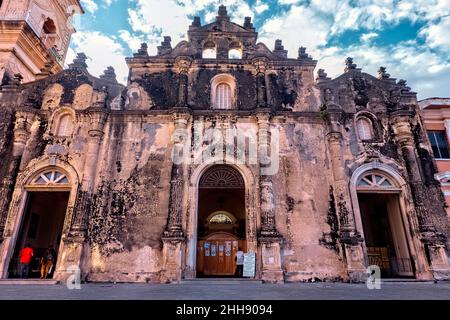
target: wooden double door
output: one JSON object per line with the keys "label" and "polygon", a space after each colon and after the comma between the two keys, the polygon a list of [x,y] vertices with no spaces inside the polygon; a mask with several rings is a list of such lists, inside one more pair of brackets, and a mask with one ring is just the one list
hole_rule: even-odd
{"label": "wooden double door", "polygon": [[246,250],[246,241],[238,239],[233,235],[222,232],[215,233],[202,240],[198,240],[197,251],[197,272],[198,276],[233,276],[236,272],[236,265],[235,256],[239,248],[245,252]]}

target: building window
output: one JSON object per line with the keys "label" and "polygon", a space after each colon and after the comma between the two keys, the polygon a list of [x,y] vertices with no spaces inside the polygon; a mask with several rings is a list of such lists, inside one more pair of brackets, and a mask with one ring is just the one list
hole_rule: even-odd
{"label": "building window", "polygon": [[33,184],[37,185],[60,184],[69,184],[69,180],[66,175],[60,172],[56,171],[47,171],[42,173],[37,177],[33,180]]}
{"label": "building window", "polygon": [[357,120],[357,129],[358,135],[360,140],[372,140],[373,138],[373,127],[371,121],[367,119],[363,118]]}
{"label": "building window", "polygon": [[229,50],[229,59],[242,59],[242,51],[239,49],[233,49]]}
{"label": "building window", "polygon": [[217,86],[216,93],[216,108],[219,109],[231,109],[231,98],[232,100],[231,91],[231,87],[226,83],[222,83]]}
{"label": "building window", "polygon": [[215,59],[217,56],[217,52],[215,43],[211,42],[206,42],[203,47],[202,58],[205,59]]}
{"label": "building window", "polygon": [[43,32],[46,34],[55,34],[57,31],[55,24],[53,20],[49,18],[47,18],[43,26]]}
{"label": "building window", "polygon": [[358,187],[374,187],[376,188],[393,187],[393,185],[391,181],[386,177],[378,174],[370,173],[361,178],[358,183]]}
{"label": "building window", "polygon": [[209,49],[205,49],[203,52],[202,58],[205,59],[215,59],[216,57],[216,50],[211,48],[207,48]]}
{"label": "building window", "polygon": [[225,110],[234,109],[236,101],[235,97],[236,93],[236,82],[233,76],[226,74],[220,74],[211,79],[211,103],[213,109],[220,109]]}
{"label": "building window", "polygon": [[209,224],[233,224],[233,222],[231,218],[225,214],[224,213],[220,213],[215,215],[209,220]]}
{"label": "building window", "polygon": [[429,131],[428,134],[429,140],[430,140],[433,152],[436,159],[446,159],[450,158],[450,154],[447,140],[445,131]]}
{"label": "building window", "polygon": [[74,125],[72,117],[70,114],[65,114],[60,117],[58,125],[56,132],[56,135],[62,137],[68,137],[72,135],[74,127]]}

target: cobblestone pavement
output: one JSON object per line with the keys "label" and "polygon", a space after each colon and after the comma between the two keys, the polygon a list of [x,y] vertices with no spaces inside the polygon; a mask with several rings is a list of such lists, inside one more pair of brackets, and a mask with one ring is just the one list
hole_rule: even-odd
{"label": "cobblestone pavement", "polygon": [[168,284],[164,285],[146,284],[82,284],[80,290],[69,290],[63,285],[42,286],[32,285],[0,285],[0,300],[15,300],[19,299],[28,300],[231,300],[313,300],[317,299],[360,300],[374,300],[409,299],[426,300],[431,299],[450,300],[450,282],[431,283],[412,282],[414,283],[382,283],[380,290],[368,290],[365,284],[323,283],[293,283],[277,285],[271,284],[222,284],[214,285],[198,283]]}

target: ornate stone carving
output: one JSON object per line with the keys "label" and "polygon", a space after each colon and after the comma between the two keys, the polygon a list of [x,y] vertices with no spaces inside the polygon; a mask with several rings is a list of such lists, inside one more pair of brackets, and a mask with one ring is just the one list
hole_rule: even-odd
{"label": "ornate stone carving", "polygon": [[175,59],[175,65],[177,72],[182,74],[186,74],[188,73],[193,61],[192,58],[185,56],[180,56]]}
{"label": "ornate stone carving", "polygon": [[125,110],[148,110],[154,108],[154,103],[142,86],[135,82],[133,82],[128,86],[126,94],[127,98],[125,102]]}
{"label": "ornate stone carving", "polygon": [[60,84],[54,84],[47,88],[47,89],[43,99],[42,108],[44,110],[49,110],[51,111],[59,107],[61,99],[64,89]]}
{"label": "ornate stone carving", "polygon": [[259,58],[254,58],[252,61],[252,63],[255,69],[255,71],[257,75],[261,74],[265,74],[268,68],[268,62],[267,58],[263,57],[257,57]]}
{"label": "ornate stone carving", "polygon": [[91,106],[91,104],[93,96],[93,87],[87,84],[84,84],[82,85],[76,89],[75,95],[73,103],[73,108],[77,110],[83,110]]}

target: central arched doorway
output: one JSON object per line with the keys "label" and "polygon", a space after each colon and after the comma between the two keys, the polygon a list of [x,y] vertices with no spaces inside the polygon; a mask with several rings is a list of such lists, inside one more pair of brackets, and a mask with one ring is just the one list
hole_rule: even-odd
{"label": "central arched doorway", "polygon": [[232,167],[225,165],[215,165],[204,172],[199,181],[198,200],[197,241],[197,264],[196,269],[197,273],[197,277],[232,277],[236,276],[236,266],[235,255],[238,250],[247,251],[246,234],[245,186],[244,180],[240,173]]}

